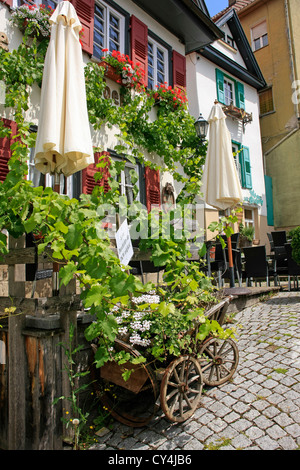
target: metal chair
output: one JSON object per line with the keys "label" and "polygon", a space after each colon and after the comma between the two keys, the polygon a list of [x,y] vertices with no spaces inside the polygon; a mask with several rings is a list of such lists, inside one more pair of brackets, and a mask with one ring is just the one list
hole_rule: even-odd
{"label": "metal chair", "polygon": [[273,277],[274,279],[274,285],[277,285],[277,274],[274,268],[270,268],[268,262],[266,251],[266,247],[263,245],[259,246],[245,247],[244,246],[243,251],[245,259],[245,271],[246,285],[247,287],[250,280],[250,285],[252,285],[252,279],[254,279],[256,285],[258,279],[266,279],[267,286],[270,286],[270,278]]}
{"label": "metal chair", "polygon": [[270,251],[271,253],[274,252],[274,243],[271,233],[267,233],[268,239],[269,239],[270,247]]}
{"label": "metal chair", "polygon": [[296,279],[297,290],[299,289],[298,278],[299,275],[300,277],[300,265],[296,263],[292,256],[292,248],[290,243],[286,243],[285,246],[287,259],[288,269],[288,290],[291,291],[291,277],[293,277],[294,281],[294,289],[295,287],[295,281]]}
{"label": "metal chair", "polygon": [[272,231],[271,234],[274,245],[274,247],[284,247],[285,243],[287,243],[287,238],[286,231]]}

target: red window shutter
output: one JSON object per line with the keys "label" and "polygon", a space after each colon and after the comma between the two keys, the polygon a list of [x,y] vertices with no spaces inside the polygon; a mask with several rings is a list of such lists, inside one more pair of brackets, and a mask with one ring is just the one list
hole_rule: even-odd
{"label": "red window shutter", "polygon": [[186,57],[173,50],[173,55],[172,59],[173,63],[173,86],[176,87],[182,88],[186,88]]}
{"label": "red window shutter", "polygon": [[148,212],[152,211],[150,206],[161,207],[160,186],[160,175],[159,170],[154,170],[149,167],[145,167],[145,177],[146,199],[146,203]]}
{"label": "red window shutter", "polygon": [[83,36],[81,39],[82,47],[84,51],[91,55],[93,54],[93,48],[94,26],[94,12],[95,0],[71,0],[71,2],[75,8],[76,11],[83,28]]}
{"label": "red window shutter", "polygon": [[[110,161],[108,157],[104,160],[107,161],[107,166],[104,168],[99,168],[96,166],[99,161],[99,157],[103,155],[109,156],[109,152],[96,152],[94,156],[95,158],[95,163],[90,165],[82,171],[82,193],[87,194],[91,194],[95,186],[104,186],[104,193],[108,192],[110,188],[108,183],[108,179],[110,175],[109,172],[109,165]],[[94,176],[96,172],[101,172],[104,176],[96,182]]]}
{"label": "red window shutter", "polygon": [[11,144],[13,143],[14,137],[17,133],[17,124],[13,121],[6,119],[2,118],[1,120],[3,121],[5,127],[10,128],[11,134],[6,137],[0,139],[0,181],[4,181],[9,171],[8,162],[12,154],[11,149]]}
{"label": "red window shutter", "polygon": [[13,5],[13,0],[3,0],[3,3],[9,6],[10,7],[14,6]]}
{"label": "red window shutter", "polygon": [[131,18],[131,57],[133,62],[140,65],[141,70],[145,73],[143,83],[146,87],[148,83],[148,27],[143,23],[139,19],[132,15]]}

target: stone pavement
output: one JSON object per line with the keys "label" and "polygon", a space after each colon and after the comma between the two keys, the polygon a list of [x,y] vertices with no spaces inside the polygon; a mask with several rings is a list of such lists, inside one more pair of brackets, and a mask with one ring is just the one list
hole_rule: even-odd
{"label": "stone pavement", "polygon": [[222,386],[210,388],[203,393],[199,407],[191,418],[181,424],[170,423],[160,411],[147,427],[134,429],[115,422],[111,431],[101,438],[91,447],[96,450],[153,450],[157,451],[178,450],[184,451],[199,450],[300,450],[300,292],[294,292],[280,292],[273,297],[243,310],[235,315],[237,331],[237,342],[240,358],[238,368],[232,380]]}

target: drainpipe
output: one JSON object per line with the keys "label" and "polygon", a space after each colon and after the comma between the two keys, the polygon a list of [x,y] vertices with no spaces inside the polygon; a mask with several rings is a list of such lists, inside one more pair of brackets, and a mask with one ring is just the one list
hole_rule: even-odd
{"label": "drainpipe", "polygon": [[[291,19],[290,0],[285,0],[284,3],[286,20],[287,32],[289,52],[292,78],[292,83],[298,80],[297,67],[295,67],[296,58],[295,55],[295,50],[294,37],[292,23]],[[300,119],[300,115],[299,104],[295,103],[294,106],[295,110],[295,114],[297,118],[298,128],[299,128]]]}

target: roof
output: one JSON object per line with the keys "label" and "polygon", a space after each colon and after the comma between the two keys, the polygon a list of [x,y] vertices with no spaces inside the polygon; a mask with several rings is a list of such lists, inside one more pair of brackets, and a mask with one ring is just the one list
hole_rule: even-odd
{"label": "roof", "polygon": [[199,53],[231,74],[259,90],[265,87],[266,83],[246,36],[239,19],[235,10],[231,8],[216,21],[216,25],[220,28],[225,24],[227,24],[231,32],[232,36],[243,59],[245,64],[244,68],[232,59],[222,53],[211,45],[205,46]]}
{"label": "roof", "polygon": [[229,6],[221,11],[222,12],[217,13],[212,19],[214,22],[221,18],[221,17],[229,11],[233,9],[237,12],[237,13],[243,9],[256,1],[257,0],[238,0],[231,6]]}
{"label": "roof", "polygon": [[216,40],[222,38],[223,34],[207,13],[208,13],[204,0],[132,0],[136,4],[168,30],[182,41],[185,45],[185,50],[186,54],[195,51],[204,46],[212,43]]}

